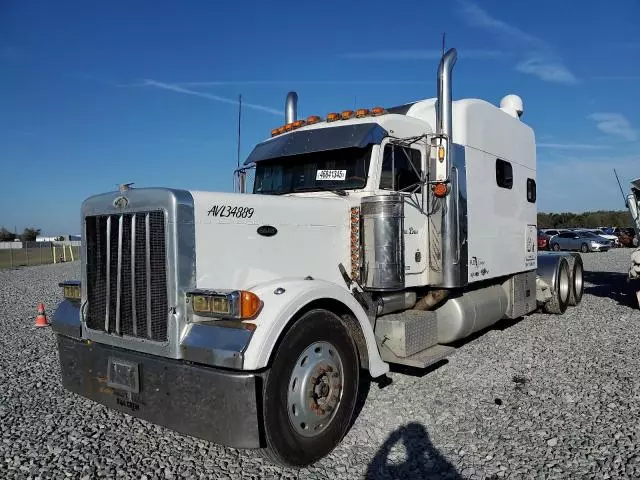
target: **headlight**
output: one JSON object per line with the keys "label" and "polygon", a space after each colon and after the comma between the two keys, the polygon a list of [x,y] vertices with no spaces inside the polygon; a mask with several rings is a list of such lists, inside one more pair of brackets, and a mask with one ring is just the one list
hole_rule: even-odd
{"label": "headlight", "polygon": [[63,297],[68,300],[73,301],[80,301],[81,297],[81,285],[80,281],[75,280],[71,281],[67,281],[59,283],[59,286],[63,288]]}
{"label": "headlight", "polygon": [[187,292],[187,299],[191,301],[192,309],[195,314],[203,316],[225,318],[246,319],[250,319],[256,316],[262,306],[262,302],[257,295],[249,291],[219,291],[199,289]]}
{"label": "headlight", "polygon": [[591,244],[592,247],[599,247],[600,245],[600,243],[595,241],[592,241]]}

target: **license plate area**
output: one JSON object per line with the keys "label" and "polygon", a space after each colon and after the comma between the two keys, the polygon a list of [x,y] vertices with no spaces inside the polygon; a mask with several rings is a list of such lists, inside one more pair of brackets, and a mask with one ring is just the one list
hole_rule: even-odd
{"label": "license plate area", "polygon": [[139,393],[139,367],[138,363],[119,359],[113,357],[109,357],[108,366],[107,385],[113,388],[133,393]]}

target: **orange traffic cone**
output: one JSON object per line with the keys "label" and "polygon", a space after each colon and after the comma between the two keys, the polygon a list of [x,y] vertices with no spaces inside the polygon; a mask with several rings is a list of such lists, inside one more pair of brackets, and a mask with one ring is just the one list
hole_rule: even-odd
{"label": "orange traffic cone", "polygon": [[45,327],[49,326],[49,324],[45,311],[44,304],[39,302],[38,307],[38,311],[35,322],[35,326],[38,327]]}

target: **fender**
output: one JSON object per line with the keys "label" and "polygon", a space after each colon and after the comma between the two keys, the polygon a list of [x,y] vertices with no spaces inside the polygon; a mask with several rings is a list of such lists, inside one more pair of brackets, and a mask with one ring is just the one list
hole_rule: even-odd
{"label": "fender", "polygon": [[[244,353],[244,362],[243,369],[248,370],[256,370],[267,366],[274,348],[284,329],[297,312],[314,300],[327,299],[337,300],[349,308],[356,318],[364,335],[369,361],[369,371],[372,377],[377,377],[389,372],[389,365],[381,359],[371,324],[364,310],[347,289],[331,282],[322,280],[282,279],[258,285],[250,289],[263,301],[263,307],[255,321],[256,328]],[[282,293],[276,294],[280,289],[285,289]]]}

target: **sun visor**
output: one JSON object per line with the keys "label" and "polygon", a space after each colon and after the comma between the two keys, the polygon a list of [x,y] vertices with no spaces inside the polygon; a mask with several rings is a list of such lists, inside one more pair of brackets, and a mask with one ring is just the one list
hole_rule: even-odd
{"label": "sun visor", "polygon": [[354,147],[365,147],[371,144],[378,144],[388,135],[386,130],[376,123],[360,123],[341,126],[295,131],[288,134],[281,135],[257,145],[244,163],[246,165],[280,157],[298,155],[307,153]]}

